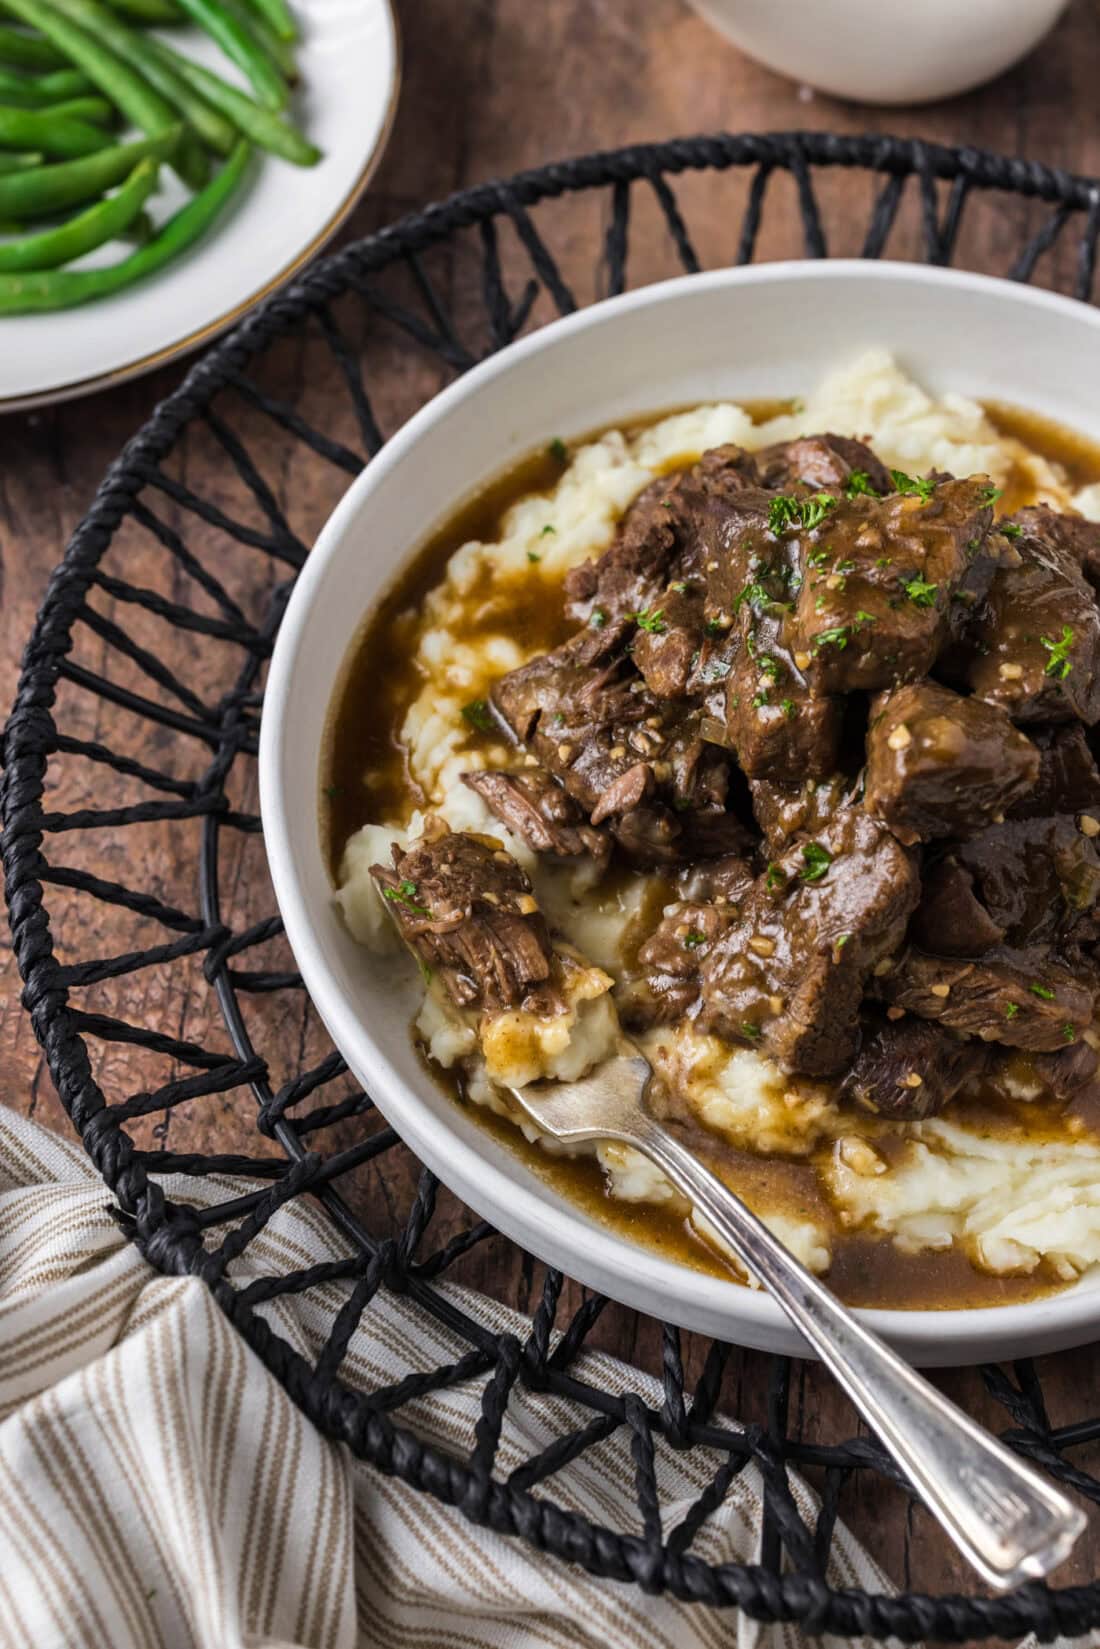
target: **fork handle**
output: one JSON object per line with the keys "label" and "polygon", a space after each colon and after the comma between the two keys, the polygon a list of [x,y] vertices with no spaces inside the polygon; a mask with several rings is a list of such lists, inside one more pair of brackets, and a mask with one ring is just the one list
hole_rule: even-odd
{"label": "fork handle", "polygon": [[770,1291],[897,1461],[924,1502],[969,1561],[991,1586],[1004,1590],[1046,1574],[1065,1559],[1086,1524],[1083,1513],[999,1441],[975,1423],[865,1327],[797,1261],[760,1220],[670,1132],[648,1117],[643,1126],[617,1136],[649,1157],[690,1201],[719,1237]]}

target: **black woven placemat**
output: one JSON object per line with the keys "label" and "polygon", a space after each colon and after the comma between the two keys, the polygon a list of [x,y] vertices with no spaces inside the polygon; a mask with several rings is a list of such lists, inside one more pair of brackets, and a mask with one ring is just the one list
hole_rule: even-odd
{"label": "black woven placemat", "polygon": [[[322,1037],[282,944],[260,853],[253,773],[265,665],[295,574],[328,507],[383,443],[382,401],[400,418],[436,385],[545,318],[578,307],[555,248],[586,245],[600,296],[634,281],[757,256],[829,254],[829,180],[839,166],[867,178],[867,219],[849,253],[951,262],[969,243],[1004,247],[1003,273],[1091,297],[1100,218],[1095,182],[1011,158],[896,139],[775,134],[697,138],[573,159],[458,194],[316,264],[203,358],[112,466],[54,577],[28,646],[5,744],[3,859],[13,938],[30,1015],[64,1106],[118,1203],[124,1227],[158,1269],[202,1276],[227,1314],[312,1420],[359,1455],[492,1527],[613,1578],[816,1630],[970,1642],[992,1635],[1073,1635],[1100,1623],[1100,1587],[1027,1587],[1006,1598],[904,1594],[893,1599],[829,1587],[825,1567],[838,1510],[897,1474],[873,1439],[827,1442],[788,1426],[789,1362],[772,1361],[766,1421],[735,1432],[714,1417],[729,1348],[710,1344],[689,1387],[677,1330],[662,1326],[664,1401],[659,1410],[594,1387],[573,1369],[603,1310],[595,1297],[564,1313],[562,1275],[545,1270],[525,1341],[495,1334],[436,1288],[493,1235],[473,1216],[442,1218],[438,1182],[398,1171],[404,1150]],[[340,1378],[347,1342],[380,1289],[402,1289],[470,1346],[457,1363],[363,1395]],[[1008,1441],[1091,1502],[1100,1492],[1079,1451],[1100,1438],[1100,1416],[1052,1427],[1033,1365],[983,1369],[986,1390],[1003,1407]],[[601,1527],[554,1504],[553,1474],[622,1425],[632,1429],[639,1517],[633,1529]],[[307,1194],[320,1200],[346,1247],[346,1259],[238,1285],[229,1267],[282,1203]],[[767,1501],[760,1562],[712,1565],[692,1553],[693,1537],[748,1461],[760,1467]],[[516,1381],[573,1399],[583,1417],[573,1434],[504,1477],[495,1459],[503,1412]],[[462,1459],[422,1445],[400,1418],[403,1404],[472,1377],[483,1380],[483,1414],[474,1450]],[[262,1302],[337,1279],[351,1286],[313,1365],[269,1329]],[[673,1530],[663,1527],[653,1460],[664,1447],[718,1451],[708,1486]],[[689,196],[703,187],[729,192],[728,241],[702,249],[691,234]],[[158,1174],[223,1175],[228,1194],[209,1212],[166,1198]],[[209,1121],[210,1153],[172,1150],[170,1124],[178,1106]],[[115,956],[93,955],[106,905],[132,923],[133,945]],[[786,1482],[788,1466],[809,1472],[822,1497],[814,1526],[804,1524]],[[217,449],[219,485],[201,493],[188,483],[188,456],[200,442]],[[248,1128],[281,1145],[284,1157],[248,1149]],[[261,1190],[233,1191],[235,1178],[265,1181]],[[303,372],[316,392],[288,398]]]}

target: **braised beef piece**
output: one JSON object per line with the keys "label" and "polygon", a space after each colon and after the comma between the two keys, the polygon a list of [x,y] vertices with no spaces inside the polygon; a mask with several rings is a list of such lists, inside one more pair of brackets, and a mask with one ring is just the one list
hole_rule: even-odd
{"label": "braised beef piece", "polygon": [[781,786],[766,780],[752,780],[750,786],[754,814],[769,854],[774,855],[782,850],[793,837],[803,834],[812,835],[822,828],[849,796],[852,788],[851,782],[844,774],[834,774],[823,780],[808,779],[798,787]]}
{"label": "braised beef piece", "polygon": [[740,856],[729,855],[688,866],[680,874],[677,881],[678,891],[684,900],[699,903],[738,904],[751,889],[755,879],[755,873],[750,861]]}
{"label": "braised beef piece", "polygon": [[860,1049],[840,1085],[843,1093],[865,1109],[895,1120],[918,1120],[939,1113],[965,1083],[981,1073],[988,1059],[988,1049],[980,1041],[968,1040],[927,1021],[911,1017],[893,1021],[880,1014],[864,1016]]}
{"label": "braised beef piece", "polygon": [[750,1043],[770,1053],[785,1069],[824,1076],[839,1072],[858,1049],[858,1012],[866,978],[874,964],[897,949],[920,891],[914,859],[881,824],[852,808],[839,810],[815,839],[797,841],[759,877],[730,927],[702,963],[701,1027],[730,1040]]}
{"label": "braised beef piece", "polygon": [[606,865],[612,846],[609,835],[588,825],[579,806],[555,778],[540,768],[528,768],[519,772],[483,771],[463,773],[463,782],[480,796],[498,819],[533,851],[564,859],[590,855],[602,869]]}
{"label": "braised beef piece", "polygon": [[927,498],[918,493],[837,498],[810,531],[795,521],[785,531],[798,537],[804,576],[787,630],[792,653],[814,691],[823,695],[865,690],[874,692],[927,674],[951,631],[953,597],[982,596],[989,584],[995,563],[986,543],[992,518],[989,486],[980,478],[947,480],[930,487]]}
{"label": "braised beef piece", "polygon": [[595,827],[605,822],[626,853],[636,864],[675,864],[697,856],[716,856],[743,848],[748,838],[737,816],[727,809],[728,757],[720,748],[701,739],[697,714],[655,697],[634,671],[630,660],[600,633],[588,629],[559,648],[506,675],[493,686],[492,696],[499,713],[544,768],[557,777]]}
{"label": "braised beef piece", "polygon": [[548,931],[525,873],[494,839],[467,833],[452,833],[442,821],[433,817],[427,821],[424,834],[405,850],[393,844],[393,867],[371,866],[371,873],[403,938],[424,965],[438,975],[453,1001],[462,1008],[497,1011],[522,1005],[540,1013],[554,1012],[561,1004],[552,983],[552,950]]}
{"label": "braised beef piece", "polygon": [[1039,1100],[1064,1105],[1094,1092],[1100,1059],[1088,1042],[1082,1038],[1056,1052],[1028,1054],[1018,1050],[997,1050],[988,1071],[990,1086],[1009,1099],[1023,1099],[1029,1103]]}
{"label": "braised beef piece", "polygon": [[659,925],[638,951],[639,977],[631,981],[621,1000],[620,1009],[625,1024],[636,1030],[680,1018],[693,1010],[699,995],[701,966],[713,946],[735,918],[735,908],[727,903],[711,904],[682,899],[669,906]]}
{"label": "braised beef piece", "polygon": [[975,894],[1009,945],[1051,943],[1091,932],[1091,916],[1100,898],[1100,855],[1096,839],[1083,834],[1074,815],[1058,815],[1039,819],[1007,820],[952,848],[953,858],[972,878]]}
{"label": "braised beef piece", "polygon": [[1082,959],[1055,960],[1046,945],[1017,950],[1006,946],[992,949],[976,960],[962,960],[910,949],[889,972],[874,977],[873,990],[892,1007],[935,1022],[967,1035],[1034,1051],[1056,1051],[1074,1042],[1091,1019],[1098,983]]}
{"label": "braised beef piece", "polygon": [[996,923],[976,893],[973,872],[961,865],[953,853],[923,866],[920,902],[910,924],[910,935],[916,944],[925,950],[952,957],[975,957],[1001,943],[1006,931]]}
{"label": "braised beef piece", "polygon": [[811,489],[842,491],[850,484],[854,487],[865,486],[880,495],[893,491],[893,483],[889,472],[869,447],[858,439],[828,434],[803,437],[762,450],[755,455],[758,470],[765,486],[783,492],[800,483]]}
{"label": "braised beef piece", "polygon": [[1031,510],[1007,526],[1020,528],[985,594],[971,613],[964,638],[965,658],[961,667],[963,681],[976,695],[1003,708],[1018,723],[1081,721],[1090,726],[1100,719],[1100,617],[1093,592],[1053,513]]}
{"label": "braised beef piece", "polygon": [[1091,522],[1077,515],[1057,512],[1046,505],[1037,505],[1023,508],[1012,518],[1026,533],[1057,542],[1074,560],[1091,584],[1100,586],[1100,523]]}
{"label": "braised beef piece", "polygon": [[1030,737],[1040,754],[1039,776],[1035,787],[1007,811],[1010,818],[1040,817],[1052,814],[1100,810],[1100,774],[1081,725],[1075,722],[1051,727],[1036,727],[1030,730]]}
{"label": "braised beef piece", "polygon": [[998,707],[974,698],[964,698],[926,679],[883,693],[872,702],[867,748],[865,807],[867,811],[883,819],[903,842],[910,844],[939,837],[965,837],[983,828],[1036,785],[1040,769],[1040,753]]}

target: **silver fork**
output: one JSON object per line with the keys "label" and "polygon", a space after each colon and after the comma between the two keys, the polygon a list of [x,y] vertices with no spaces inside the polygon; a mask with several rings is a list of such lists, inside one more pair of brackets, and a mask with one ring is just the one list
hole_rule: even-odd
{"label": "silver fork", "polygon": [[774,1297],[856,1405],[957,1547],[990,1586],[1004,1590],[1046,1575],[1066,1558],[1087,1523],[1082,1511],[953,1404],[862,1324],[789,1252],[747,1206],[646,1110],[644,1101],[652,1069],[637,1050],[608,1061],[574,1083],[543,1082],[508,1090],[541,1130],[563,1142],[612,1140],[631,1146],[655,1163]]}

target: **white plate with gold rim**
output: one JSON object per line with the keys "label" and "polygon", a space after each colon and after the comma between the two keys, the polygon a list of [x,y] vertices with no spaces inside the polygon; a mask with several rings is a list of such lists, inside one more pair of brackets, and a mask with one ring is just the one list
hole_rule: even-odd
{"label": "white plate with gold rim", "polygon": [[[0,413],[76,397],[149,371],[213,339],[291,277],[341,226],[362,194],[383,151],[395,114],[400,78],[399,38],[390,0],[292,0],[302,35],[296,51],[300,77],[289,113],[323,155],[312,168],[301,168],[256,150],[243,186],[202,240],[158,274],[110,298],[60,313],[0,318]],[[242,78],[204,35],[191,30],[164,36],[195,59],[246,89]],[[175,174],[163,168],[160,188],[148,207],[159,223],[188,198]],[[117,243],[93,253],[80,267],[115,261],[131,249]]]}
{"label": "white plate with gold rim", "polygon": [[[416,972],[374,958],[351,938],[335,906],[319,820],[320,764],[336,681],[363,619],[418,548],[472,495],[555,435],[569,440],[667,408],[716,401],[796,397],[863,348],[888,347],[930,392],[1015,404],[1100,441],[1095,384],[1100,363],[1100,312],[1072,300],[993,278],[915,265],[834,260],[718,271],[643,288],[556,322],[485,361],[430,402],[400,430],[352,485],[319,537],[287,607],[270,668],[261,730],[260,789],[265,845],[286,932],[311,997],[347,1063],[409,1146],[468,1205],[534,1254],[587,1285],[656,1317],[736,1343],[804,1355],[803,1343],[771,1298],[641,1247],[572,1204],[494,1139],[425,1074],[409,1031],[419,998]],[[1020,1304],[953,1310],[861,1310],[858,1315],[915,1362],[929,1367],[1038,1354],[1090,1341],[1100,1328],[1099,1266],[1063,1292]]]}

